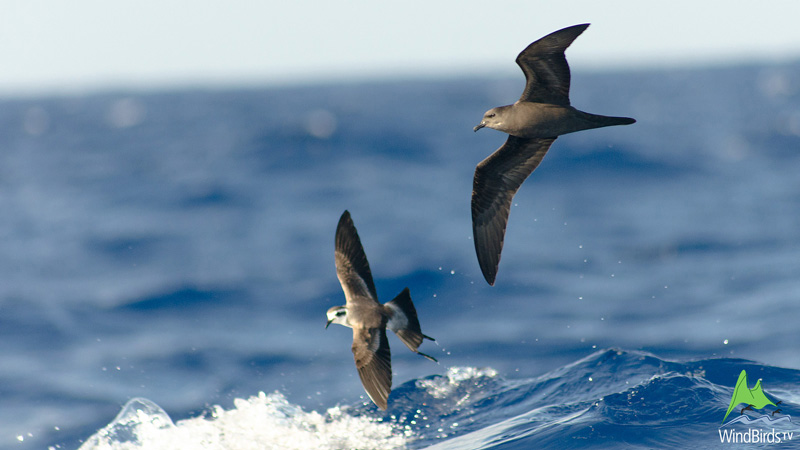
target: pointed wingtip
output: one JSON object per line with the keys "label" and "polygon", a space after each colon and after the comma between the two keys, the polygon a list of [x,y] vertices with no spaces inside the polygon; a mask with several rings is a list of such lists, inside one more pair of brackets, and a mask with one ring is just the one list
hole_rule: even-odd
{"label": "pointed wingtip", "polygon": [[[496,258],[492,256],[492,246],[486,244],[487,239],[480,233],[475,225],[475,219],[473,216],[473,238],[476,254],[481,272],[487,283],[492,286],[494,285],[499,265],[500,252],[502,251],[503,241],[502,237],[500,238],[499,249]],[[475,194],[473,192],[473,206]]]}
{"label": "pointed wingtip", "polygon": [[564,28],[564,29],[558,31],[564,31],[569,30],[574,32],[574,37],[572,37],[572,41],[573,41],[585,31],[590,25],[590,23],[583,23],[585,24],[580,24]]}
{"label": "pointed wingtip", "polygon": [[337,234],[342,230],[348,225],[353,223],[350,214],[348,210],[344,210],[344,211],[341,215],[339,221],[337,225]]}
{"label": "pointed wingtip", "polygon": [[584,23],[582,24],[578,24],[570,27],[564,28],[566,29],[570,29],[570,28],[578,30],[579,29],[580,30],[578,34],[579,35],[587,29],[591,24],[589,23]]}
{"label": "pointed wingtip", "polygon": [[571,34],[574,36],[570,39],[570,43],[584,32],[590,25],[590,23],[582,23],[584,24],[579,24],[563,28],[552,33],[548,36],[562,33],[567,34]]}
{"label": "pointed wingtip", "polygon": [[496,280],[497,270],[497,265],[492,270],[492,268],[486,265],[482,263],[480,265],[481,271],[486,281],[490,286],[494,286]]}

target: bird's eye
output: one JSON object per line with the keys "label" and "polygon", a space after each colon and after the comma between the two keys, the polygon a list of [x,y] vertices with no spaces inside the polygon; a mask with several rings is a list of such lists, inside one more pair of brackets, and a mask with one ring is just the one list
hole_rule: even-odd
{"label": "bird's eye", "polygon": [[491,113],[487,115],[488,118],[492,118],[495,117],[495,113]]}
{"label": "bird's eye", "polygon": [[336,316],[341,316],[345,315],[345,311],[337,311],[336,314]]}

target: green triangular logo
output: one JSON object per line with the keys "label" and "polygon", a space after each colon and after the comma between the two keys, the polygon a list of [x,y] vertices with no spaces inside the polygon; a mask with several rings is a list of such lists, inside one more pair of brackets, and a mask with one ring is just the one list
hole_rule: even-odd
{"label": "green triangular logo", "polygon": [[757,409],[763,408],[769,404],[775,406],[775,403],[766,397],[761,386],[761,380],[758,380],[753,389],[748,389],[747,376],[746,371],[742,370],[740,374],[733,393],[728,410],[722,422],[724,423],[731,411],[739,404],[743,403],[752,406]]}

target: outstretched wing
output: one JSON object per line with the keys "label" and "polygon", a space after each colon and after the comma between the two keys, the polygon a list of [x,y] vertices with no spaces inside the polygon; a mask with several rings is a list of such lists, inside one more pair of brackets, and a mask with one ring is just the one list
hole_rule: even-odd
{"label": "outstretched wing", "polygon": [[518,55],[516,61],[526,76],[526,87],[519,101],[555,104],[565,106],[569,106],[570,70],[564,52],[569,45],[590,25],[582,24],[565,28],[552,33],[532,43]]}
{"label": "outstretched wing", "polygon": [[354,301],[361,299],[370,299],[377,304],[377,295],[368,262],[356,229],[348,211],[344,211],[337,226],[335,241],[335,260],[337,271],[337,276],[344,291],[348,306]]}
{"label": "outstretched wing", "polygon": [[521,185],[539,164],[556,138],[538,139],[522,138],[510,135],[505,144],[478,165],[474,175],[472,199],[471,203],[474,243],[480,268],[486,280],[490,285],[494,284],[502,250],[505,231],[513,197]]}
{"label": "outstretched wing", "polygon": [[386,334],[385,327],[371,329],[361,328],[353,328],[353,342],[352,349],[357,370],[363,386],[369,397],[380,409],[385,410],[391,389],[392,379],[390,350]]}

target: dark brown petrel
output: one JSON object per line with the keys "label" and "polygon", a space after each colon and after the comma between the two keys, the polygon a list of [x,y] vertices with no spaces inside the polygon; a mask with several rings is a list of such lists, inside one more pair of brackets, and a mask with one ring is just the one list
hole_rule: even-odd
{"label": "dark brown petrel", "polygon": [[539,164],[553,142],[560,135],[588,129],[617,125],[625,125],[635,123],[633,118],[603,116],[583,112],[571,106],[569,98],[570,72],[564,51],[590,24],[582,24],[562,29],[535,41],[519,54],[516,60],[526,77],[526,86],[519,100],[515,104],[493,108],[486,112],[480,124],[473,131],[488,127],[510,134],[505,144],[477,165],[474,177],[471,207],[475,248],[482,273],[489,284],[494,286],[503,245],[504,236],[513,197],[521,185]]}
{"label": "dark brown petrel", "polygon": [[432,356],[419,352],[418,348],[424,339],[435,340],[430,337],[422,334],[416,311],[407,287],[391,301],[383,305],[378,302],[376,291],[367,259],[355,227],[348,211],[344,211],[338,223],[335,240],[335,261],[338,277],[346,298],[346,305],[332,307],[327,312],[327,327],[332,323],[339,324],[353,329],[353,339],[352,350],[359,375],[366,392],[374,403],[382,410],[387,409],[387,400],[391,390],[392,378],[390,350],[386,332],[388,326],[410,350],[431,360],[436,361]]}

